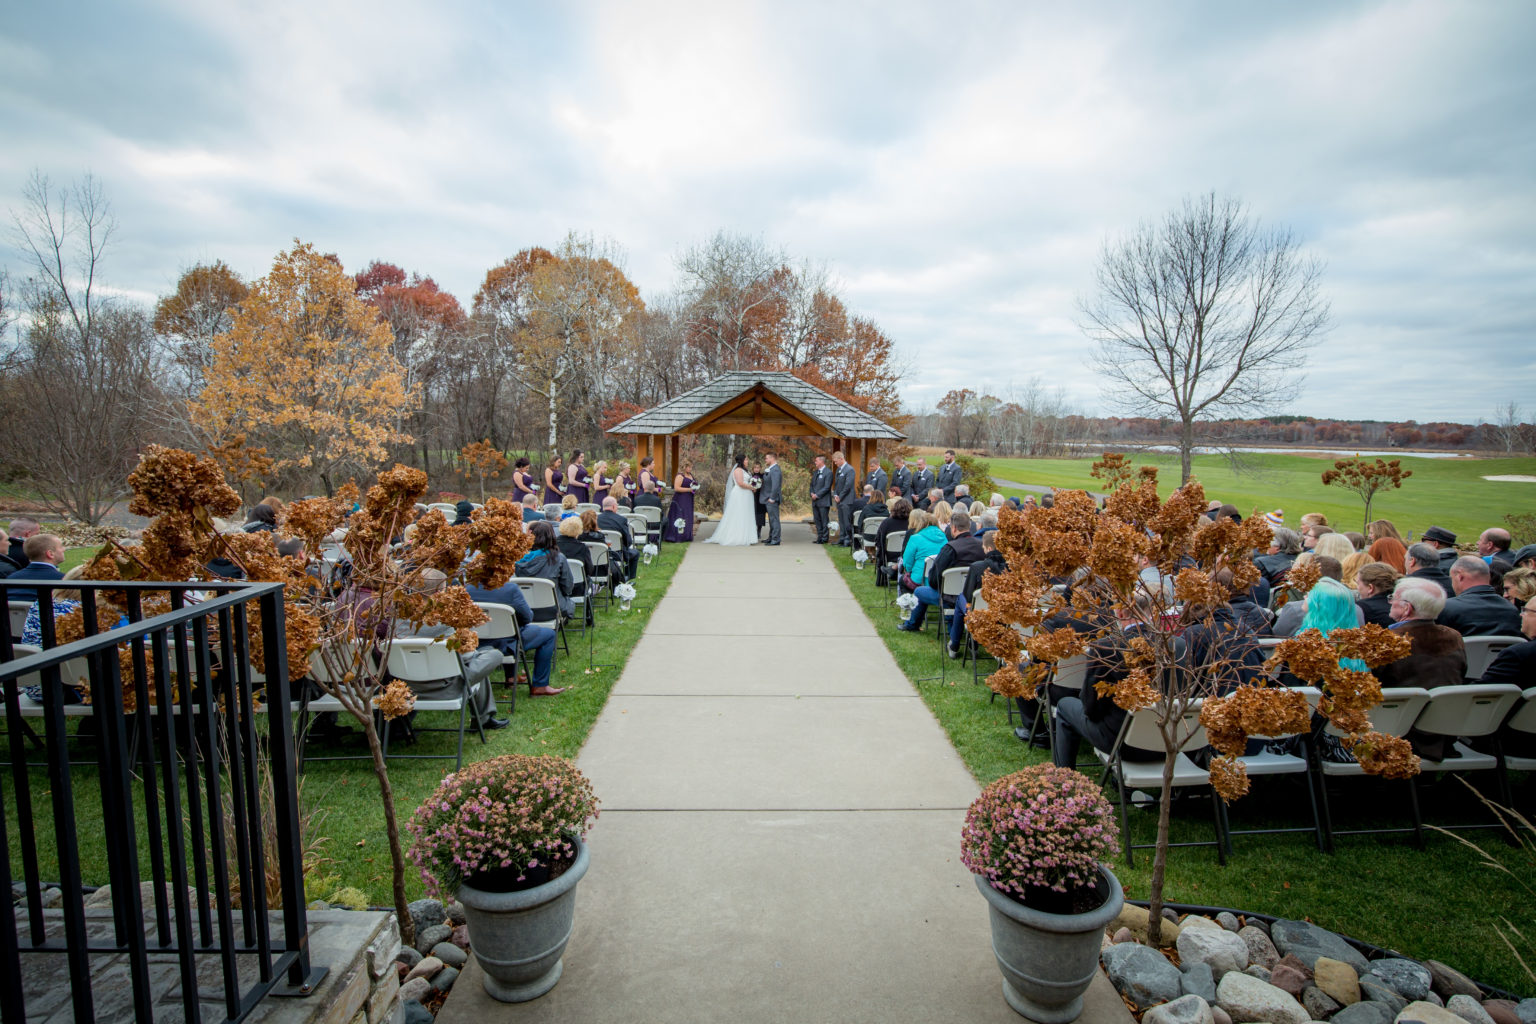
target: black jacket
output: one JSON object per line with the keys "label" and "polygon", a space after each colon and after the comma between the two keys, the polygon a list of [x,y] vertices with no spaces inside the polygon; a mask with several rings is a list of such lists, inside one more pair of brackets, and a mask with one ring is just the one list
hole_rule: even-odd
{"label": "black jacket", "polygon": [[1368,598],[1357,599],[1356,604],[1364,615],[1366,624],[1375,624],[1385,627],[1390,627],[1393,623],[1390,613],[1390,594],[1382,593]]}
{"label": "black jacket", "polygon": [[1283,576],[1291,567],[1295,560],[1295,555],[1277,553],[1273,555],[1261,555],[1252,560],[1272,586],[1277,584]]}
{"label": "black jacket", "polygon": [[886,538],[890,533],[907,531],[908,520],[905,516],[901,517],[889,516],[878,527],[876,535],[876,564],[880,564],[893,559],[888,559],[885,552]]}
{"label": "black jacket", "polygon": [[1455,629],[1463,636],[1520,636],[1520,615],[1511,602],[1500,595],[1488,584],[1470,587],[1458,595],[1449,599],[1436,622]]}
{"label": "black jacket", "polygon": [[940,549],[935,558],[932,569],[926,577],[926,582],[937,590],[946,570],[957,568],[968,568],[983,558],[984,551],[980,540],[968,533],[958,537],[954,537]]}
{"label": "black jacket", "polygon": [[973,605],[982,582],[982,577],[987,573],[1003,574],[1007,572],[1006,562],[1001,552],[995,550],[985,553],[984,557],[971,565],[965,585],[964,592],[968,605]]}
{"label": "black jacket", "polygon": [[5,557],[15,569],[24,568],[29,562],[24,552],[24,541],[18,538],[10,538],[7,551]]}
{"label": "black jacket", "polygon": [[1512,683],[1523,688],[1536,684],[1536,640],[1530,640],[1505,649],[1495,657],[1480,679],[1481,683]]}
{"label": "black jacket", "polygon": [[1240,594],[1231,598],[1230,607],[1232,615],[1246,630],[1258,635],[1267,629],[1271,621],[1266,612],[1247,594]]}
{"label": "black jacket", "polygon": [[1188,670],[1213,675],[1212,685],[1217,695],[1224,695],[1241,685],[1262,685],[1264,654],[1259,644],[1256,632],[1229,607],[1218,607],[1212,611],[1210,620],[1194,622],[1184,630],[1185,664]]}
{"label": "black jacket", "polygon": [[591,552],[580,539],[567,537],[562,535],[557,537],[557,548],[566,558],[568,562],[578,562],[582,565],[584,572],[584,578],[589,581],[594,577],[596,571],[593,562]]}
{"label": "black jacket", "polygon": [[634,540],[631,534],[629,523],[625,517],[616,512],[604,510],[597,517],[599,529],[606,531],[613,531],[619,533],[626,548],[634,547]]}
{"label": "black jacket", "polygon": [[1414,572],[1406,574],[1411,578],[1418,578],[1431,580],[1442,587],[1448,597],[1454,594],[1454,590],[1447,572],[1439,567],[1417,568]]}

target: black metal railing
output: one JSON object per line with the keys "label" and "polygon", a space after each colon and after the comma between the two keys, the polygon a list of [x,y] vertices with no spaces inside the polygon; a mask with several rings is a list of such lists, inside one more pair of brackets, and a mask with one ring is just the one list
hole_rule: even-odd
{"label": "black metal railing", "polygon": [[[156,997],[149,964],[173,957],[179,968],[181,1012],[187,1021],[201,1021],[215,963],[225,1020],[240,1021],[267,993],[309,994],[321,978],[309,965],[302,855],[281,584],[199,584],[0,581],[0,597],[22,587],[37,590],[41,653],[18,652],[9,617],[0,621],[0,671],[10,790],[0,802],[0,875],[23,884],[22,902],[0,926],[0,1020],[22,1024],[27,1017],[22,954],[64,956],[75,1020],[94,1020],[93,966],[112,956],[126,964],[135,1019],[151,1020]],[[80,590],[86,638],[56,646],[53,590]],[[99,819],[105,842],[105,877],[85,878],[78,829]],[[126,594],[127,619],[105,633],[95,627],[103,590]],[[85,908],[85,882],[111,884],[111,926]],[[51,853],[62,900],[57,910],[45,910],[42,862]],[[88,709],[70,706],[76,676],[81,658],[89,691]],[[265,639],[265,679],[251,667],[252,627]],[[269,912],[268,878],[280,893],[281,911]],[[26,686],[41,686],[40,702],[22,695]],[[152,882],[148,909],[141,894],[142,881]]]}

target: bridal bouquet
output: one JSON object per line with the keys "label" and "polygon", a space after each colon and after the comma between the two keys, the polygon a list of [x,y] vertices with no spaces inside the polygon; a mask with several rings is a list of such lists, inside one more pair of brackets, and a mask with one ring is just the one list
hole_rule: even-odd
{"label": "bridal bouquet", "polygon": [[757,488],[761,486],[762,480],[761,476],[757,475],[751,475],[749,478],[749,482],[752,488]]}

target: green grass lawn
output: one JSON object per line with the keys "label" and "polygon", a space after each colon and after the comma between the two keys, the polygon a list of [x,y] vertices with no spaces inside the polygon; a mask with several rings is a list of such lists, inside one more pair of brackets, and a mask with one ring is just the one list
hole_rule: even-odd
{"label": "green grass lawn", "polygon": [[[1418,957],[1443,960],[1483,982],[1523,994],[1536,994],[1536,987],[1492,928],[1504,916],[1529,937],[1536,937],[1536,911],[1528,889],[1499,872],[1478,866],[1474,854],[1449,837],[1427,832],[1426,849],[1417,849],[1410,836],[1338,837],[1335,855],[1318,852],[1310,832],[1304,834],[1234,837],[1234,855],[1221,867],[1213,847],[1171,850],[1163,898],[1169,902],[1228,907],[1289,918],[1305,918],[1349,936]],[[898,632],[896,608],[886,606],[887,591],[874,587],[871,570],[856,570],[843,551],[828,552],[896,660],[935,715],[976,780],[983,785],[1013,770],[1047,760],[1047,752],[1026,746],[1013,735],[1004,700],[993,700],[983,681],[993,663],[982,656],[982,685],[972,685],[972,665],[954,660],[942,665],[932,608],[922,634]],[[1335,830],[1408,824],[1406,786],[1378,781],[1344,779],[1330,789]],[[1311,825],[1307,790],[1301,780],[1255,779],[1252,793],[1230,807],[1233,830]],[[1421,795],[1426,821],[1440,824],[1484,821],[1478,802],[1452,777],[1426,785]],[[1210,840],[1214,833],[1208,800],[1176,801],[1171,833],[1174,842]],[[1147,898],[1153,851],[1137,850],[1132,867],[1119,860],[1113,865],[1130,898]],[[1469,836],[1536,885],[1536,867],[1489,831]],[[1155,839],[1156,810],[1132,809],[1130,831],[1136,844]],[[1536,796],[1531,781],[1516,775],[1516,802],[1528,811]]]}
{"label": "green grass lawn", "polygon": [[[1464,545],[1469,547],[1484,528],[1504,525],[1504,514],[1536,511],[1536,483],[1487,481],[1485,475],[1536,475],[1536,458],[1464,459],[1404,458],[1402,462],[1413,474],[1400,488],[1379,492],[1372,506],[1372,518],[1390,518],[1404,535],[1418,535],[1430,525],[1440,525],[1456,533]],[[1288,454],[1251,454],[1253,471],[1237,475],[1221,455],[1195,455],[1192,469],[1210,498],[1230,502],[1244,514],[1284,509],[1286,524],[1294,528],[1304,512],[1319,511],[1344,530],[1360,530],[1363,524],[1363,503],[1351,492],[1321,484],[1321,472],[1332,467],[1332,459]],[[1104,484],[1089,474],[1096,456],[1077,459],[987,459],[993,476],[1022,484],[1103,491]],[[1163,494],[1180,481],[1177,454],[1136,454],[1135,465],[1157,465]],[[1022,496],[1023,492],[1005,487],[1004,493]]]}
{"label": "green grass lawn", "polygon": [[[465,763],[509,753],[577,755],[654,608],[665,593],[686,551],[685,545],[662,545],[659,557],[640,571],[635,602],[628,612],[599,600],[592,661],[602,667],[589,672],[588,640],[573,631],[569,635],[570,653],[558,652],[551,685],[569,688],[562,695],[534,699],[521,687],[509,728],[488,733],[483,746],[470,726],[465,739]],[[307,877],[308,899],[324,899],[340,886],[360,888],[374,905],[390,903],[390,859],[377,784],[368,761],[333,761],[308,764],[301,783],[302,803],[309,821],[307,834],[327,837],[320,849],[325,861]],[[73,773],[83,877],[87,884],[107,883],[106,849],[94,768],[82,767]],[[417,806],[454,767],[451,757],[445,760],[390,760],[390,777],[402,831]],[[451,733],[423,733],[412,746],[390,750],[410,754],[454,752],[455,736]],[[41,824],[50,821],[47,775],[39,768],[32,773],[35,815]],[[58,879],[51,826],[37,831],[43,878]],[[311,743],[306,754],[367,754],[359,732],[356,740],[334,749]],[[141,789],[135,799],[142,864],[149,864]],[[418,714],[418,725],[457,725],[457,713]],[[412,900],[422,895],[423,887],[412,866],[407,881]],[[95,749],[78,743],[72,747],[72,757],[90,760]],[[499,682],[495,688],[500,713],[507,714],[506,688]],[[12,864],[21,864],[17,835],[10,832]],[[11,789],[5,785],[0,790],[9,801]]]}

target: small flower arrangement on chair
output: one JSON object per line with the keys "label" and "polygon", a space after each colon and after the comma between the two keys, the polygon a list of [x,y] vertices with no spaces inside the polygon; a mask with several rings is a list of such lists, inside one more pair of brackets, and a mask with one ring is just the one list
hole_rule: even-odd
{"label": "small flower arrangement on chair", "polygon": [[657,545],[650,543],[646,543],[642,549],[642,556],[643,564],[649,565],[659,552]]}
{"label": "small flower arrangement on chair", "polygon": [[636,598],[636,591],[632,583],[625,582],[617,585],[614,589],[614,596],[619,600],[621,610],[626,611],[630,609],[632,601]]}
{"label": "small flower arrangement on chair", "polygon": [[852,559],[858,569],[862,570],[865,566],[869,559],[866,551],[862,548],[856,548],[853,553]]}

